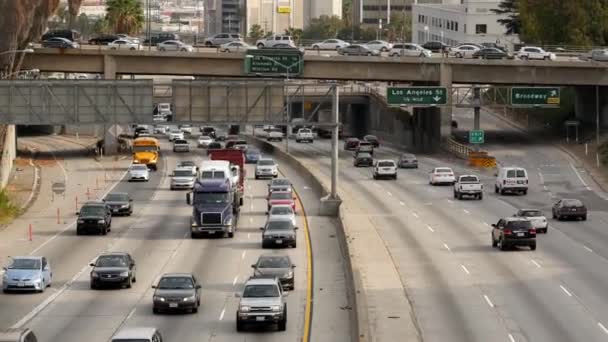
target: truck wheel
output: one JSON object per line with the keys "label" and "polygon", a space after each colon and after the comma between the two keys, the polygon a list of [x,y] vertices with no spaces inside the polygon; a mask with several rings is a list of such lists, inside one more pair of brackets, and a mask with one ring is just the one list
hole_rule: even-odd
{"label": "truck wheel", "polygon": [[234,236],[234,232],[228,232],[228,238],[233,238]]}
{"label": "truck wheel", "polygon": [[283,319],[278,322],[278,330],[280,331],[284,331],[286,330],[287,318],[287,305],[284,305],[284,315]]}
{"label": "truck wheel", "polygon": [[453,194],[454,199],[457,199],[458,197],[457,192],[454,191]]}
{"label": "truck wheel", "polygon": [[483,194],[479,194],[478,197],[479,200],[482,200],[483,198]]}
{"label": "truck wheel", "polygon": [[239,206],[243,206],[244,202],[242,196],[239,200]]}
{"label": "truck wheel", "polygon": [[191,231],[191,235],[190,233],[192,239],[197,239],[198,237],[198,235],[196,233],[192,232]]}
{"label": "truck wheel", "polygon": [[536,250],[536,243],[533,243],[530,247],[530,248],[532,251]]}
{"label": "truck wheel", "polygon": [[244,326],[243,322],[241,322],[237,317],[236,324],[236,330],[239,332],[244,331]]}
{"label": "truck wheel", "polygon": [[495,185],[495,193],[498,194],[499,192],[498,186]]}

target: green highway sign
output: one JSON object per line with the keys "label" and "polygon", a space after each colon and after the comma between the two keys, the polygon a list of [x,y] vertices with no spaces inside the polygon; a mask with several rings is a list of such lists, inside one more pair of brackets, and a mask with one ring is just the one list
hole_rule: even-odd
{"label": "green highway sign", "polygon": [[511,90],[511,105],[516,106],[560,106],[560,87],[513,87]]}
{"label": "green highway sign", "polygon": [[303,53],[297,49],[290,50],[282,49],[252,49],[248,50],[244,62],[244,70],[246,74],[279,75],[299,76],[303,71],[303,62],[304,64]]}
{"label": "green highway sign", "polygon": [[411,105],[426,106],[447,105],[447,88],[443,87],[389,87],[387,90],[387,101],[389,105]]}
{"label": "green highway sign", "polygon": [[483,144],[485,140],[484,130],[472,130],[470,131],[469,132],[469,143],[472,144]]}

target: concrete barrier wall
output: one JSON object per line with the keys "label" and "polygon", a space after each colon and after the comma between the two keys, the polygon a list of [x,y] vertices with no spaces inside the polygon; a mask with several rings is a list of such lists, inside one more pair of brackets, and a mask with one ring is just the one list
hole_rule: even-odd
{"label": "concrete barrier wall", "polygon": [[389,107],[384,99],[374,96],[370,96],[370,122],[369,133],[377,136],[385,142],[398,146],[403,146],[409,148],[414,148],[414,134],[412,124],[412,114],[400,108]]}
{"label": "concrete barrier wall", "polygon": [[16,126],[12,125],[7,125],[5,129],[4,140],[3,145],[2,156],[0,160],[0,189],[4,189],[8,182],[11,174],[13,164],[16,157]]}

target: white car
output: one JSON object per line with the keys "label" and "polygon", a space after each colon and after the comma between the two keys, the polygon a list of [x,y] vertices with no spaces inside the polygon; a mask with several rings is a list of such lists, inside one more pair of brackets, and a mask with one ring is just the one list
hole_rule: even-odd
{"label": "white car", "polygon": [[169,131],[169,138],[168,136],[169,141],[173,141],[177,139],[184,139],[184,132],[179,130],[174,130],[176,129]]}
{"label": "white car", "polygon": [[268,130],[267,138],[266,136],[267,141],[282,141],[284,137],[282,130],[278,129],[273,129],[269,131]]}
{"label": "white car", "polygon": [[317,50],[337,50],[339,49],[350,45],[350,43],[344,41],[339,39],[328,39],[321,42],[314,43],[312,46],[312,49]]}
{"label": "white car", "polygon": [[234,41],[221,45],[221,46],[219,50],[221,52],[225,52],[229,53],[236,52],[245,52],[250,49],[258,49],[254,46],[252,46],[242,41]]}
{"label": "white car", "polygon": [[170,187],[171,190],[182,189],[192,189],[196,178],[196,169],[193,167],[177,167],[173,172],[171,176],[171,180]]}
{"label": "white car", "polygon": [[460,45],[460,46],[452,48],[449,49],[448,55],[453,57],[460,58],[472,58],[474,53],[480,50],[480,48],[476,46],[472,45]]}
{"label": "white car", "polygon": [[556,56],[554,53],[548,52],[543,49],[539,47],[529,46],[524,46],[517,52],[517,56],[519,59],[526,60],[536,59],[537,60],[555,60]]}
{"label": "white car", "polygon": [[201,136],[198,138],[197,145],[198,147],[202,148],[206,148],[213,142],[214,142],[213,138],[212,138],[208,136]]}
{"label": "white car", "polygon": [[535,209],[521,209],[513,216],[525,218],[531,221],[533,227],[539,232],[547,233],[548,227],[548,223],[547,219],[541,210]]}
{"label": "white car", "polygon": [[388,178],[397,179],[397,165],[395,161],[387,159],[376,160],[373,167],[373,179]]}
{"label": "white car", "polygon": [[166,116],[165,116],[161,114],[155,114],[157,115],[153,115],[153,122],[166,122],[167,120]]}
{"label": "white car", "polygon": [[388,52],[390,57],[431,57],[433,53],[429,50],[425,49],[421,46],[417,44],[411,43],[398,43],[393,45],[392,49]]}
{"label": "white car", "polygon": [[376,40],[365,43],[364,45],[368,47],[369,49],[383,52],[387,52],[393,48],[393,44],[390,43],[382,40]]}
{"label": "white car", "polygon": [[149,181],[150,177],[149,169],[146,165],[140,164],[135,164],[130,167],[129,172],[129,181],[141,180],[144,181]]}
{"label": "white car", "polygon": [[179,126],[179,130],[183,132],[185,134],[187,134],[191,135],[192,133],[192,125],[188,124],[184,124]]}
{"label": "white car", "polygon": [[141,46],[137,43],[135,43],[126,39],[118,39],[108,44],[108,47],[113,50],[139,50]]}
{"label": "white car", "polygon": [[139,38],[129,36],[125,34],[117,34],[117,38],[118,37],[121,39],[127,40],[131,42],[136,44],[140,44],[140,42]]}
{"label": "white car", "polygon": [[287,35],[276,35],[261,39],[259,39],[256,43],[256,47],[260,49],[263,48],[271,48],[279,44],[286,44],[290,46],[295,48],[296,46],[291,36]]}
{"label": "white car", "polygon": [[456,181],[454,173],[452,169],[448,167],[439,167],[432,170],[429,175],[429,184],[433,185],[442,184],[446,184],[453,185]]}
{"label": "white car", "polygon": [[190,147],[188,141],[183,139],[176,139],[175,141],[174,139],[173,150],[175,152],[188,152],[190,151]]}
{"label": "white car", "polygon": [[311,129],[307,128],[302,128],[298,130],[298,131],[295,139],[297,143],[302,142],[308,142],[313,143],[314,139],[314,135]]}
{"label": "white car", "polygon": [[192,46],[176,40],[169,40],[162,42],[157,45],[157,49],[160,51],[172,51],[193,52],[193,49],[194,50]]}
{"label": "white car", "polygon": [[166,134],[167,128],[167,126],[163,125],[155,125],[153,129],[153,133],[156,134]]}
{"label": "white car", "polygon": [[291,205],[273,205],[270,210],[268,214],[269,216],[268,220],[272,220],[277,218],[282,219],[288,219],[292,221],[293,226],[297,226],[296,221],[296,216],[294,211]]}
{"label": "white car", "polygon": [[278,177],[278,166],[273,159],[264,158],[266,159],[261,159],[256,163],[255,170],[255,179],[258,179],[266,177],[274,178]]}

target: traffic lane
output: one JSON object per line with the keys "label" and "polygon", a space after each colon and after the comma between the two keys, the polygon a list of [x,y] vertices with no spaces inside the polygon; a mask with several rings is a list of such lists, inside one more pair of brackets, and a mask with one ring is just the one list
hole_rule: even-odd
{"label": "traffic lane", "polygon": [[[98,255],[97,253],[87,259],[78,259],[83,270],[73,278],[69,287],[63,292],[28,325],[35,327],[36,334],[50,341],[80,341],[84,338],[83,333],[99,330],[97,337],[101,341],[107,340],[124,318],[128,316],[138,299],[147,289],[154,274],[162,264],[176,249],[184,235],[183,231],[188,222],[174,206],[155,205],[156,202],[163,203],[173,200],[184,201],[178,192],[168,191],[169,178],[163,177],[156,192],[149,197],[150,204],[144,207],[134,223],[128,227],[124,233],[106,246],[104,250],[130,252],[136,260],[138,281],[130,290],[93,291],[89,289],[89,273],[90,267],[86,266]],[[176,164],[170,159],[168,167]],[[158,253],[150,253],[151,249]]]}
{"label": "traffic lane", "polygon": [[[252,176],[248,176],[246,183],[246,194],[239,220],[237,232],[233,239],[186,239],[182,247],[163,272],[192,272],[203,282],[202,294],[203,298],[198,315],[152,315],[151,304],[152,290],[148,294],[145,300],[139,303],[135,314],[126,322],[126,326],[152,325],[158,327],[168,340],[198,341],[202,339],[214,341],[273,341],[296,340],[301,334],[301,327],[303,298],[306,282],[305,268],[306,260],[302,235],[298,235],[299,248],[293,249],[277,249],[261,250],[261,228],[266,221],[266,181],[254,180]],[[253,329],[249,332],[237,333],[235,320],[238,303],[235,293],[241,293],[243,285],[253,272],[250,265],[255,263],[258,257],[263,254],[288,254],[297,266],[295,272],[296,288],[288,297],[288,315],[287,330],[283,332],[273,332],[274,329]],[[247,174],[254,175],[252,166],[246,166]]]}
{"label": "traffic lane", "polygon": [[[505,303],[512,303],[521,298],[521,296],[517,297],[519,292],[525,291],[527,297],[528,297],[526,301],[515,306],[513,308],[510,312],[519,308],[524,304],[530,302],[534,302],[535,304],[534,308],[530,308],[525,312],[543,311],[545,312],[538,312],[539,315],[546,316],[550,309],[548,308],[542,308],[540,300],[533,301],[531,300],[539,296],[533,292],[541,294],[548,293],[552,293],[548,290],[554,290],[558,286],[552,287],[550,286],[555,285],[552,281],[546,281],[544,286],[540,286],[541,281],[536,281],[533,285],[538,286],[538,290],[528,289],[528,287],[534,287],[531,284],[523,282],[517,286],[510,292],[511,296]],[[529,326],[525,328],[526,333],[531,333],[533,334],[542,340],[548,340],[555,337],[563,336],[567,336],[567,332],[564,332],[553,337],[546,335],[547,331],[539,331],[535,326]],[[581,326],[587,326],[588,330],[584,330],[590,335],[590,338],[598,338],[597,329],[590,329],[597,323],[591,318],[581,321]],[[516,270],[509,272],[505,269],[505,274],[497,284],[507,284],[513,280]],[[417,219],[422,216],[422,210],[424,210],[424,206],[430,203],[425,199],[420,203],[425,203],[420,207],[416,208],[414,212],[416,216],[413,216]],[[559,321],[555,320],[550,324],[556,327],[565,322],[572,322],[572,317],[559,317]],[[396,192],[394,185],[381,185],[381,187],[386,188],[389,197],[394,196]],[[465,250],[470,249],[474,249],[477,245],[467,246],[455,246],[450,242],[450,247],[452,251],[456,248]],[[454,217],[465,216],[467,215],[462,215],[451,216],[449,213],[444,221],[449,225],[454,226],[453,221]],[[487,231],[485,227],[484,231],[479,238],[481,242],[489,240],[488,239]],[[498,300],[502,299],[509,289],[499,289],[501,290],[496,292],[499,293]],[[496,272],[497,267],[496,265],[488,266],[489,274]],[[427,214],[429,214],[429,216],[436,217],[438,212],[436,208]],[[544,306],[551,303],[551,298],[543,298]],[[469,227],[470,223],[465,221],[461,224],[463,228]],[[364,177],[368,177],[367,172],[359,170],[359,171]],[[472,255],[469,259],[474,260],[476,257],[478,260],[478,255]],[[579,311],[576,317],[581,317],[583,316],[579,309]],[[455,228],[458,232],[462,232],[461,227]],[[404,203],[407,207],[407,202],[401,201],[399,203]],[[570,303],[565,303],[562,305],[570,305]],[[414,192],[411,191],[406,191],[410,194]],[[525,317],[518,314],[517,317]],[[435,227],[431,223],[430,227]],[[472,267],[476,267],[474,262]],[[375,182],[379,184],[384,182]],[[436,226],[435,228],[430,228],[437,230]],[[487,251],[491,251],[490,247]],[[432,192],[427,193],[432,194]]]}

